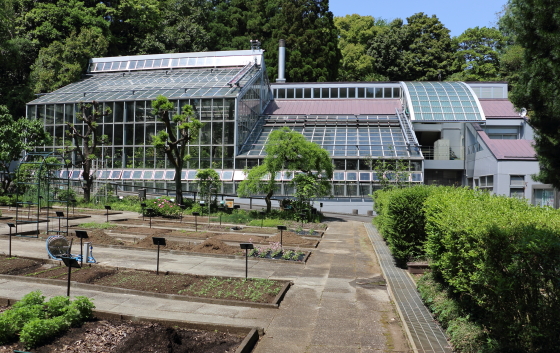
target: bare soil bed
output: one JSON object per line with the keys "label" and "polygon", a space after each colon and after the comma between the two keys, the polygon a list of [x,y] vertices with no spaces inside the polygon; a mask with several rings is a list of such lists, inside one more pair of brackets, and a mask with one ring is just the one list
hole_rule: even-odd
{"label": "bare soil bed", "polygon": [[[94,265],[85,265],[81,268],[73,268],[71,274],[71,281],[149,292],[190,296],[195,297],[235,300],[258,303],[272,303],[286,282],[282,281],[259,279],[250,279],[222,277],[213,277],[185,274],[167,274],[161,273],[157,275],[154,271],[131,270],[113,268]],[[46,261],[15,258],[8,258],[0,255],[0,274],[18,275],[22,276],[63,280],[68,280],[68,269],[60,263],[54,264]]]}
{"label": "bare soil bed", "polygon": [[[201,331],[174,327],[168,327],[155,323],[142,323],[126,321],[106,320],[93,320],[77,328],[72,328],[62,336],[56,338],[48,344],[31,349],[33,353],[63,352],[68,353],[92,353],[109,352],[113,353],[148,352],[203,353],[234,352],[242,341],[244,337],[222,332]],[[0,353],[11,353],[15,350],[26,351],[21,343],[0,346]]]}
{"label": "bare soil bed", "polygon": [[[165,229],[161,228],[133,227],[127,227],[118,225],[105,231],[97,229],[88,230],[88,234],[92,233],[100,239],[92,240],[93,244],[122,245],[150,247],[151,237],[156,236],[171,237],[175,239],[169,249],[188,251],[193,251],[190,240],[195,239],[214,239],[223,241],[242,242],[251,242],[257,244],[266,244],[280,242],[280,233],[270,233],[276,235],[270,236],[260,236],[255,234],[245,233],[244,230],[237,232],[227,232],[222,233],[218,232],[182,230]],[[316,247],[318,240],[314,239],[309,239],[290,231],[283,232],[282,241],[284,246],[309,247]],[[131,237],[126,240],[124,238],[117,240],[118,236],[111,236],[110,233],[115,233],[137,235],[139,237]],[[75,229],[89,229],[86,227],[75,227]],[[69,235],[74,236],[71,230]],[[111,241],[106,237],[113,238]],[[105,235],[100,235],[101,231]],[[227,254],[232,254],[228,250]],[[141,239],[148,240],[147,242]]]}

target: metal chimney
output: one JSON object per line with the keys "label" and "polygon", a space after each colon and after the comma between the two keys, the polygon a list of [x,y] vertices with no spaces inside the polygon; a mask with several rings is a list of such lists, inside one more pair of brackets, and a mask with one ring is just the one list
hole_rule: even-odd
{"label": "metal chimney", "polygon": [[277,83],[284,83],[286,82],[285,75],[285,40],[280,38],[279,42],[279,46],[278,67],[278,77],[276,80]]}

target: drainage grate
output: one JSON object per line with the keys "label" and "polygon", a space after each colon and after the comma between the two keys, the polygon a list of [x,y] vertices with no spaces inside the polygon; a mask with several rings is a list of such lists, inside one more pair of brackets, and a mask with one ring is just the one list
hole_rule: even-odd
{"label": "drainage grate", "polygon": [[434,320],[431,314],[424,305],[416,289],[415,284],[405,271],[395,266],[394,261],[389,249],[375,227],[371,224],[365,223],[365,226],[376,252],[386,280],[389,285],[395,301],[398,306],[418,352],[423,353],[428,353],[453,352],[441,328]]}

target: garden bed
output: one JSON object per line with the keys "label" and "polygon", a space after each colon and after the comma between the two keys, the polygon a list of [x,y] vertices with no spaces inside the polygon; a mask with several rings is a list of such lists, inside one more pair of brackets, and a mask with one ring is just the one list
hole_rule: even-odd
{"label": "garden bed", "polygon": [[[84,265],[84,268],[72,268],[71,281],[95,286],[94,290],[109,291],[102,287],[118,288],[124,290],[134,291],[134,294],[142,294],[135,291],[155,293],[171,299],[177,299],[181,300],[180,296],[184,296],[183,300],[187,300],[199,298],[216,300],[216,304],[228,304],[229,300],[249,304],[253,303],[278,305],[288,287],[289,282],[264,279],[250,279],[227,277],[214,277],[176,273],[162,273],[158,275],[153,271],[124,269],[94,265]],[[68,269],[58,262],[35,259],[7,258],[0,255],[0,274],[22,276],[33,283],[34,279],[43,282],[65,286],[67,282]]]}
{"label": "garden bed", "polygon": [[[175,327],[170,327],[157,323],[108,320],[94,320],[76,328],[72,328],[62,336],[55,338],[51,343],[31,349],[33,353],[49,353],[54,352],[77,353],[87,353],[110,352],[114,353],[147,352],[204,353],[235,352],[244,337],[224,332],[195,330]],[[15,350],[26,351],[21,343],[0,346],[0,353],[11,353]]]}

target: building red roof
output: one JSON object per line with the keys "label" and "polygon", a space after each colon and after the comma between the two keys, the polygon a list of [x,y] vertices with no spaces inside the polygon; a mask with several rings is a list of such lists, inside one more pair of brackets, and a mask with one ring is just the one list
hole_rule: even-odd
{"label": "building red roof", "polygon": [[396,115],[396,110],[401,108],[400,99],[320,99],[308,100],[304,99],[298,100],[295,99],[283,100],[276,99],[269,104],[265,111],[264,115]]}
{"label": "building red roof", "polygon": [[485,115],[488,118],[516,118],[520,119],[520,115],[515,109],[512,103],[507,99],[479,99],[481,105]]}
{"label": "building red roof", "polygon": [[534,142],[533,140],[519,140],[497,139],[490,139],[484,131],[477,131],[494,156],[499,160],[537,160],[536,153],[533,146]]}

